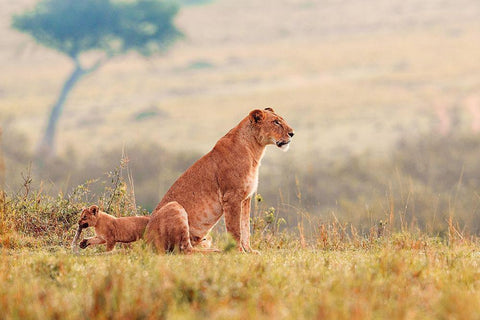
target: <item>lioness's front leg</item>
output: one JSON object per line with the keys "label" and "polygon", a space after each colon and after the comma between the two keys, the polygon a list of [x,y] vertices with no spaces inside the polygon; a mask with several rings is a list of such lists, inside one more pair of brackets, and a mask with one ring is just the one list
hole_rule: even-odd
{"label": "lioness's front leg", "polygon": [[249,197],[242,202],[241,221],[240,219],[241,231],[241,245],[246,252],[259,253],[258,251],[254,250],[250,247],[250,217],[251,201],[251,197]]}
{"label": "lioness's front leg", "polygon": [[242,200],[238,197],[226,194],[224,197],[223,211],[224,213],[226,229],[233,237],[237,243],[237,247],[239,251],[244,252],[242,245],[241,236],[242,236],[241,229],[241,222]]}
{"label": "lioness's front leg", "polygon": [[85,249],[87,246],[92,245],[102,244],[106,242],[104,239],[97,236],[89,238],[87,238],[82,240],[79,245],[80,248]]}

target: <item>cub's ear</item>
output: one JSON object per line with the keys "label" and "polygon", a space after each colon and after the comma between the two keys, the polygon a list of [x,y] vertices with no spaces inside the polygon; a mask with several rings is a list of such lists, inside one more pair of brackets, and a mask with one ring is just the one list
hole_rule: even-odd
{"label": "cub's ear", "polygon": [[272,109],[274,108],[268,107],[264,109],[273,113],[274,113],[276,112]]}
{"label": "cub's ear", "polygon": [[265,120],[265,112],[261,110],[257,109],[254,110],[249,113],[250,118],[251,122],[255,122],[256,123],[261,122],[264,118]]}
{"label": "cub's ear", "polygon": [[96,215],[99,211],[99,209],[97,205],[92,205],[89,209],[90,212],[94,215]]}

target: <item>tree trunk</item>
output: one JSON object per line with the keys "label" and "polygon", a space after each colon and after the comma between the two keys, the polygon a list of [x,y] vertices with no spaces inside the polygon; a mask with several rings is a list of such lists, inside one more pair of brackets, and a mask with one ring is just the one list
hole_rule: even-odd
{"label": "tree trunk", "polygon": [[80,65],[77,60],[75,63],[75,69],[65,83],[56,102],[53,106],[51,110],[47,127],[45,132],[43,138],[40,143],[37,154],[41,158],[51,156],[53,155],[55,150],[54,148],[56,129],[58,121],[62,113],[66,99],[68,95],[74,86],[86,72]]}
{"label": "tree trunk", "polygon": [[5,166],[3,156],[1,140],[1,136],[2,132],[0,127],[0,234],[5,234],[6,229],[5,222],[5,194],[4,190],[5,180]]}
{"label": "tree trunk", "polygon": [[[2,133],[2,129],[0,127],[0,205],[2,204],[4,183],[5,183],[5,167],[2,149],[1,138]],[[2,210],[1,206],[0,209],[1,210]]]}

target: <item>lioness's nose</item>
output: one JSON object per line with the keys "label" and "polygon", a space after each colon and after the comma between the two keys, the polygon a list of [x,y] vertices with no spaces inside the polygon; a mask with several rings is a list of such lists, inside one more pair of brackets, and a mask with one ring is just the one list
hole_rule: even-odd
{"label": "lioness's nose", "polygon": [[287,134],[291,137],[293,137],[295,133],[293,131]]}

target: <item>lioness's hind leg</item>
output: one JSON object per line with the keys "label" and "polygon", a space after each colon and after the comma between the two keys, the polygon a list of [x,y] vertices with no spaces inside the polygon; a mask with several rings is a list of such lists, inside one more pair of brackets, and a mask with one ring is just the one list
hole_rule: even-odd
{"label": "lioness's hind leg", "polygon": [[106,244],[106,251],[108,252],[113,250],[115,246],[116,242],[114,241],[107,241]]}
{"label": "lioness's hind leg", "polygon": [[174,248],[178,248],[180,252],[188,253],[192,252],[193,247],[191,246],[188,221],[188,215],[184,208],[177,202],[173,201],[168,203],[153,214],[147,226],[145,237],[146,241],[154,245],[158,252],[172,251]]}

